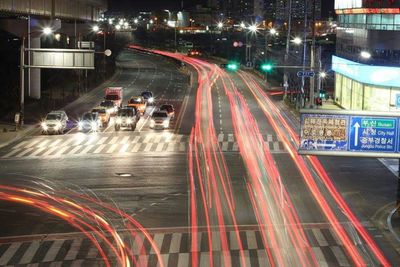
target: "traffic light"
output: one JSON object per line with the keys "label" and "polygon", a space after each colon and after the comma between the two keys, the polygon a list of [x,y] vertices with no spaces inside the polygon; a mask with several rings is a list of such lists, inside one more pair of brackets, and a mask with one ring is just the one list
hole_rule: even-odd
{"label": "traffic light", "polygon": [[231,62],[233,63],[228,63],[227,65],[227,69],[232,71],[236,71],[238,69],[238,65],[239,64],[235,63]]}
{"label": "traffic light", "polygon": [[262,71],[267,72],[271,72],[273,69],[273,65],[270,63],[265,63],[261,65],[261,67]]}

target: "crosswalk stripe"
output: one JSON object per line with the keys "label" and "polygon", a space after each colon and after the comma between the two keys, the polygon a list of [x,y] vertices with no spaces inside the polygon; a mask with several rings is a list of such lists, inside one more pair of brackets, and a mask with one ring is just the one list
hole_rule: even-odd
{"label": "crosswalk stripe", "polygon": [[228,142],[234,142],[234,134],[228,134]]}
{"label": "crosswalk stripe", "polygon": [[136,143],[134,147],[132,148],[131,152],[134,153],[138,152],[142,144],[140,143]]}
{"label": "crosswalk stripe", "polygon": [[43,141],[37,145],[35,146],[40,147],[42,147],[46,145],[46,144],[50,142],[50,141],[51,140],[47,139]]}
{"label": "crosswalk stripe", "polygon": [[7,158],[12,156],[16,154],[22,152],[20,151],[25,151],[25,150],[23,147],[22,149],[18,149],[12,150],[8,153],[1,157],[3,158]]}
{"label": "crosswalk stripe", "polygon": [[42,140],[42,139],[37,138],[39,139],[35,140],[34,140],[29,143],[29,144],[24,147],[26,148],[30,148],[34,146]]}
{"label": "crosswalk stripe", "polygon": [[342,266],[351,266],[351,265],[347,259],[347,258],[341,249],[337,246],[332,246],[334,247],[330,247],[331,250],[335,256],[341,267]]}
{"label": "crosswalk stripe", "polygon": [[86,257],[87,258],[96,258],[96,257],[98,253],[98,249],[95,247],[91,247]]}
{"label": "crosswalk stripe", "polygon": [[19,143],[15,146],[11,149],[17,149],[21,147],[29,142],[30,141],[27,140],[23,141]]}
{"label": "crosswalk stripe", "polygon": [[174,150],[175,144],[177,143],[171,142],[169,144],[168,142],[167,152],[173,152]]}
{"label": "crosswalk stripe", "polygon": [[224,142],[223,141],[221,150],[224,151],[228,151],[228,144],[230,143],[226,142]]}
{"label": "crosswalk stripe", "polygon": [[94,143],[94,142],[98,140],[98,137],[96,136],[90,136],[90,137],[84,145],[87,146],[85,145],[90,145]]}
{"label": "crosswalk stripe", "polygon": [[267,142],[272,142],[273,140],[273,136],[269,134],[267,136]]}
{"label": "crosswalk stripe", "polygon": [[190,266],[189,263],[189,253],[180,253],[178,257],[178,267],[185,267]]}
{"label": "crosswalk stripe", "polygon": [[237,237],[235,232],[230,232],[230,239],[229,237],[230,243],[230,249],[233,250],[238,250],[239,248]]}
{"label": "crosswalk stripe", "polygon": [[143,143],[148,143],[153,136],[149,134],[148,136],[147,134],[143,141]]}
{"label": "crosswalk stripe", "polygon": [[59,156],[69,149],[71,147],[67,146],[65,146],[61,148],[54,156]]}
{"label": "crosswalk stripe", "polygon": [[312,229],[313,234],[317,241],[319,246],[328,246],[328,243],[320,230],[321,229]]}
{"label": "crosswalk stripe", "polygon": [[236,141],[233,145],[232,151],[239,151],[238,144]]}
{"label": "crosswalk stripe", "polygon": [[246,231],[247,239],[248,248],[251,249],[257,249],[258,247],[256,240],[255,233],[254,231]]}
{"label": "crosswalk stripe", "polygon": [[147,143],[145,148],[144,151],[145,152],[149,152],[153,144],[154,143]]}
{"label": "crosswalk stripe", "polygon": [[75,142],[75,138],[71,137],[68,138],[70,139],[68,139],[64,142],[63,142],[62,146],[69,146],[71,142],[72,143],[74,140]]}
{"label": "crosswalk stripe", "polygon": [[41,147],[37,149],[36,148],[35,152],[31,153],[30,156],[34,156],[33,157],[38,155],[42,152],[48,148],[49,147]]}
{"label": "crosswalk stripe", "polygon": [[328,267],[328,265],[325,258],[323,253],[320,247],[312,247],[312,249],[314,253],[316,259],[318,263],[318,266],[323,267]]}
{"label": "crosswalk stripe", "polygon": [[87,145],[89,146],[85,146],[87,147],[78,154],[83,155],[87,153],[96,146],[92,145]]}
{"label": "crosswalk stripe", "polygon": [[218,134],[218,142],[223,142],[224,140],[224,134]]}
{"label": "crosswalk stripe", "polygon": [[165,143],[158,143],[156,150],[156,152],[161,152],[163,149]]}
{"label": "crosswalk stripe", "polygon": [[65,261],[70,260],[75,260],[77,256],[81,245],[83,241],[82,239],[75,239],[72,244],[69,251],[68,252],[64,259]]}
{"label": "crosswalk stripe", "polygon": [[265,250],[257,250],[257,254],[258,262],[260,267],[265,267],[270,266],[269,259],[268,261],[268,257]]}
{"label": "crosswalk stripe", "polygon": [[97,149],[92,153],[96,154],[100,153],[106,146],[105,144],[102,144],[97,147],[99,148],[95,148]]}
{"label": "crosswalk stripe", "polygon": [[140,136],[135,136],[133,140],[132,139],[131,143],[138,143],[138,142],[140,138]]}
{"label": "crosswalk stripe", "polygon": [[[164,239],[164,234],[162,233],[156,233],[154,236],[153,241],[156,243],[154,244],[158,244],[158,248],[160,248],[162,243]],[[155,252],[153,248],[153,246],[150,251],[150,254],[155,254]]]}
{"label": "crosswalk stripe", "polygon": [[108,137],[103,137],[95,144],[97,145],[101,145],[110,137],[106,136]]}
{"label": "crosswalk stripe", "polygon": [[179,145],[179,151],[182,152],[186,152],[186,144],[184,142],[180,142]]}
{"label": "crosswalk stripe", "polygon": [[19,264],[27,264],[31,263],[32,260],[37,250],[39,249],[40,245],[40,241],[33,241],[25,252],[20,261],[19,260]]}
{"label": "crosswalk stripe", "polygon": [[67,153],[67,155],[73,155],[84,146],[79,145],[75,147],[73,149]]}
{"label": "crosswalk stripe", "polygon": [[275,141],[277,142],[273,142],[273,149],[274,151],[278,151],[279,149],[279,142]]}
{"label": "crosswalk stripe", "polygon": [[86,136],[80,136],[80,138],[78,138],[75,142],[74,144],[73,142],[73,146],[78,146],[82,144],[86,139]]}
{"label": "crosswalk stripe", "polygon": [[182,235],[182,233],[173,233],[172,236],[169,252],[170,253],[178,253],[180,250],[180,246]]}
{"label": "crosswalk stripe", "polygon": [[[209,258],[210,256],[208,252],[203,252],[205,253],[200,253],[200,261],[199,266],[202,267],[208,267],[210,263],[209,264],[210,259]],[[221,266],[223,266],[222,262],[221,261]]]}
{"label": "crosswalk stripe", "polygon": [[120,137],[116,136],[117,137],[113,137],[109,143],[109,144],[113,145],[117,143],[117,142]]}
{"label": "crosswalk stripe", "polygon": [[53,142],[47,145],[50,147],[53,147],[59,144],[62,140],[60,137],[59,139],[57,139]]}
{"label": "crosswalk stripe", "polygon": [[129,141],[130,136],[125,136],[125,138],[124,136],[120,142],[118,143],[123,144],[124,144],[128,143],[128,139]]}
{"label": "crosswalk stripe", "polygon": [[29,153],[35,149],[36,148],[31,148],[33,147],[26,149],[25,149],[21,152],[15,156],[15,157],[19,158]]}
{"label": "crosswalk stripe", "polygon": [[47,252],[43,260],[43,262],[47,262],[54,261],[56,256],[64,241],[65,240],[56,240],[51,246],[49,250]]}
{"label": "crosswalk stripe", "polygon": [[0,266],[4,266],[7,265],[7,264],[14,254],[16,250],[20,247],[22,243],[14,243],[10,245],[10,246],[3,254],[0,258]]}
{"label": "crosswalk stripe", "polygon": [[124,153],[126,152],[129,146],[129,144],[123,144],[120,150],[119,149],[119,153],[123,154]]}
{"label": "crosswalk stripe", "polygon": [[109,149],[108,149],[106,153],[109,154],[109,153],[113,153],[115,149],[116,149],[118,145],[116,144],[112,144]]}
{"label": "crosswalk stripe", "polygon": [[45,152],[42,156],[48,156],[58,149],[60,148],[56,146],[49,149],[49,150]]}

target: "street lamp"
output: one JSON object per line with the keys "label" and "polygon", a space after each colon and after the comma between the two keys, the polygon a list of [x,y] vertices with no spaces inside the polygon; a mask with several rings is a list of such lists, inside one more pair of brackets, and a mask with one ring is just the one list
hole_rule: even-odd
{"label": "street lamp", "polygon": [[323,71],[319,73],[319,76],[322,78],[326,78],[327,74],[327,73]]}
{"label": "street lamp", "polygon": [[222,29],[224,25],[223,24],[222,22],[218,22],[217,27],[220,29]]}
{"label": "street lamp", "polygon": [[244,29],[246,28],[246,26],[244,22],[241,22],[240,25],[241,28]]}
{"label": "street lamp", "polygon": [[250,32],[255,33],[258,31],[258,28],[256,24],[253,24],[248,27],[248,28]]}
{"label": "street lamp", "polygon": [[299,37],[295,37],[292,41],[294,44],[299,45],[302,43],[302,39]]}
{"label": "street lamp", "polygon": [[371,58],[371,54],[367,51],[362,51],[360,54],[361,57],[365,59],[370,59]]}
{"label": "street lamp", "polygon": [[277,31],[275,28],[271,28],[270,30],[270,34],[275,35],[277,35],[278,32]]}
{"label": "street lamp", "polygon": [[92,28],[93,32],[96,32],[97,33],[100,29],[98,25],[94,25]]}
{"label": "street lamp", "polygon": [[[24,122],[24,110],[25,90],[24,92],[25,86],[24,76],[25,62],[25,41],[26,37],[38,32],[38,31],[34,31],[36,32],[31,32],[22,36],[20,51],[20,104],[19,121],[18,121],[20,126],[23,126]],[[53,33],[53,30],[49,27],[44,27],[41,32],[39,31],[40,34],[41,33],[45,35],[49,35]]]}

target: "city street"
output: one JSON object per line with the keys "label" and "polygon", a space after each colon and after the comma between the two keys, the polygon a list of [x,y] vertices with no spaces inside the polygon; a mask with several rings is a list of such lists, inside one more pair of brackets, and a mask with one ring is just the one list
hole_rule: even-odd
{"label": "city street", "polygon": [[[63,135],[42,135],[40,128],[22,139],[0,149],[0,201],[0,266],[35,264],[44,266],[197,266],[398,266],[400,246],[388,231],[385,214],[397,203],[397,177],[377,159],[301,156],[297,154],[299,125],[297,116],[282,100],[282,95],[271,95],[260,77],[245,70],[227,71],[211,62],[170,52],[137,50],[133,46],[119,55],[117,76],[101,88],[92,91],[64,108],[71,121]],[[91,110],[102,101],[106,86],[122,86],[124,103],[148,89],[154,93],[156,105],[148,106],[134,131],[115,131],[113,122],[96,132],[84,133],[78,131],[76,123],[84,112]],[[150,129],[150,119],[157,106],[165,103],[174,104],[176,114],[167,130]]]}

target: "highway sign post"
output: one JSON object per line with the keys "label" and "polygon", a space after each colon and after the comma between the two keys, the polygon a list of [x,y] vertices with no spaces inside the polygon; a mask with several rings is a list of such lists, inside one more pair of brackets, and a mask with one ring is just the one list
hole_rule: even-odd
{"label": "highway sign post", "polygon": [[381,112],[347,111],[345,110],[301,110],[301,128],[299,150],[299,154],[316,155],[346,156],[367,157],[381,157],[400,158],[400,114]]}

